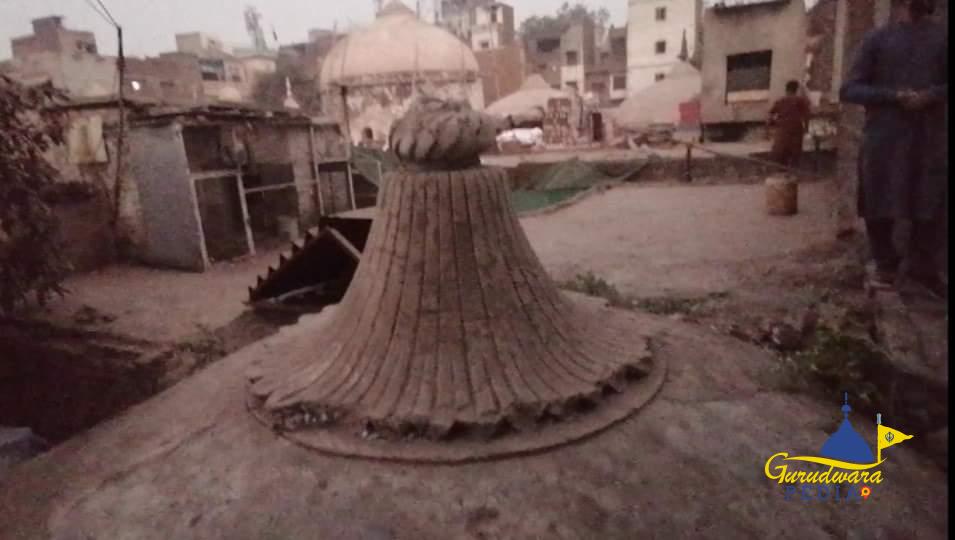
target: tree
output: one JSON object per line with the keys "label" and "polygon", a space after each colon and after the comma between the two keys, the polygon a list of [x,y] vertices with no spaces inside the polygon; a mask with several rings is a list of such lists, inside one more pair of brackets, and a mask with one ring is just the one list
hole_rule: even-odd
{"label": "tree", "polygon": [[522,35],[527,36],[538,34],[548,34],[563,33],[572,23],[590,20],[598,27],[605,27],[610,19],[610,13],[606,8],[592,9],[581,3],[571,5],[565,2],[554,16],[530,16],[521,23],[520,30]]}
{"label": "tree", "polygon": [[8,312],[26,299],[32,291],[43,304],[51,293],[63,294],[60,283],[68,268],[59,239],[59,224],[48,198],[53,191],[58,173],[44,156],[54,146],[63,143],[64,128],[60,114],[50,107],[62,96],[51,86],[26,87],[4,76],[0,76],[0,312]]}

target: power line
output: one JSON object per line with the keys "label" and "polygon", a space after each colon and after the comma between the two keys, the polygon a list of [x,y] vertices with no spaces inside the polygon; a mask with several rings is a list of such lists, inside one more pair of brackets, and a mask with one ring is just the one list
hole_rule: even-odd
{"label": "power line", "polygon": [[114,26],[118,27],[119,25],[111,13],[102,0],[96,0],[97,3],[102,9],[106,14]]}
{"label": "power line", "polygon": [[113,188],[113,203],[112,214],[110,222],[114,230],[120,218],[121,208],[121,198],[123,194],[123,163],[125,128],[125,63],[123,29],[114,18],[102,0],[95,0],[95,4],[90,0],[85,0],[88,6],[107,22],[116,29],[118,46],[117,62],[118,94],[117,98],[118,116],[118,127],[115,176]]}
{"label": "power line", "polygon": [[113,26],[115,25],[114,21],[109,17],[94,4],[92,0],[84,0],[89,7],[101,17],[104,21]]}

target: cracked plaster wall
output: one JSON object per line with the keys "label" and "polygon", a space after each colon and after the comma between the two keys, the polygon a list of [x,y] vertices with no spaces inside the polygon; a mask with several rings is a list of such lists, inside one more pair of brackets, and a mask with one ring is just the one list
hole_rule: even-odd
{"label": "cracked plaster wall", "polygon": [[[357,144],[362,138],[362,131],[366,128],[372,128],[376,140],[386,140],[392,123],[406,112],[419,93],[441,99],[468,101],[474,109],[480,110],[484,109],[484,93],[481,80],[475,75],[464,80],[438,76],[421,78],[413,86],[410,77],[399,80],[385,81],[375,84],[356,84],[347,86],[348,124],[347,128],[353,142]],[[325,104],[325,112],[345,124],[341,94],[338,87],[333,87],[322,96]]]}

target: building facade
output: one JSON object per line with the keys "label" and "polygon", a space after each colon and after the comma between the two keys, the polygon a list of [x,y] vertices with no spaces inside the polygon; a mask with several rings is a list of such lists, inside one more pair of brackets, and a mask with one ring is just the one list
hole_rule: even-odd
{"label": "building facade", "polygon": [[[33,35],[11,39],[13,58],[5,64],[8,74],[24,83],[49,82],[73,98],[91,98],[115,95],[120,89],[116,57],[100,55],[94,35],[90,32],[72,30],[64,27],[62,17],[52,16],[33,20]],[[124,93],[134,99],[181,104],[199,103],[204,97],[198,64],[194,56],[173,54],[152,58],[126,57]]]}
{"label": "building facade", "polygon": [[688,56],[692,56],[701,42],[701,21],[703,10],[703,0],[629,0],[628,15],[627,58],[628,67],[627,80],[628,94],[636,93],[665,77],[668,72],[681,62],[681,55],[685,52]]}
{"label": "building facade", "polygon": [[562,67],[564,60],[562,56],[562,31],[554,31],[549,33],[538,33],[533,35],[523,36],[523,40],[526,57],[528,73],[540,75],[550,86],[556,89],[562,88]]}
{"label": "building facade", "polygon": [[595,64],[587,69],[586,76],[586,94],[596,101],[600,106],[615,106],[627,98],[627,28],[615,28],[611,27],[606,33],[604,40],[597,49]]}
{"label": "building facade", "polygon": [[92,32],[66,29],[63,24],[63,16],[50,16],[32,20],[33,34],[12,39],[11,44],[12,55],[16,59],[43,52],[68,53],[76,53],[96,55],[98,52],[95,37]]}
{"label": "building facade", "polygon": [[513,44],[508,46],[491,49],[474,51],[479,67],[483,88],[485,102],[489,104],[503,97],[518,91],[523,83],[527,69],[524,48],[517,44]]}
{"label": "building facade", "polygon": [[790,79],[804,83],[806,76],[806,10],[803,0],[749,0],[710,7],[705,12],[703,29],[706,41],[703,51],[701,106],[702,121],[706,127],[730,124],[766,123],[772,102],[785,94],[785,85]]}
{"label": "building facade", "polygon": [[561,61],[561,88],[582,94],[586,92],[587,70],[595,66],[597,55],[596,50],[595,25],[591,20],[575,22],[565,31],[561,37],[560,57]]}
{"label": "building facade", "polygon": [[501,3],[493,3],[472,8],[473,24],[470,29],[470,45],[475,51],[507,47],[513,44],[516,38],[514,11],[511,6]]}
{"label": "building facade", "polygon": [[494,0],[441,0],[439,13],[437,15],[437,24],[466,43],[471,44],[471,30],[474,25],[475,13],[475,8],[489,6],[495,3]]}
{"label": "building facade", "polygon": [[245,102],[251,101],[255,85],[259,78],[276,70],[276,55],[259,52],[253,52],[247,55],[236,55],[217,38],[197,32],[179,34],[175,36],[178,54],[194,56],[197,60],[205,96],[208,101]]}

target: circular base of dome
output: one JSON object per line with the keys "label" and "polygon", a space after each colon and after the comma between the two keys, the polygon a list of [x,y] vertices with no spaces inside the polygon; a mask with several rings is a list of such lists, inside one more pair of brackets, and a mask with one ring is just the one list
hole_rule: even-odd
{"label": "circular base of dome", "polygon": [[[390,438],[379,437],[375,432],[362,431],[353,424],[333,424],[290,431],[277,429],[276,417],[262,406],[263,400],[250,394],[247,400],[247,408],[257,420],[276,431],[281,437],[300,446],[323,453],[337,456],[396,462],[443,464],[454,464],[499,459],[537,453],[577,441],[601,432],[626,419],[652,400],[662,386],[666,376],[666,366],[664,360],[652,357],[650,372],[638,379],[627,382],[620,392],[602,395],[589,410],[567,413],[558,419],[537,421],[520,429],[492,435],[451,436],[444,439],[402,437]],[[633,337],[634,348],[642,348],[649,355],[648,338],[635,327]],[[625,320],[624,314],[609,310],[603,315]]]}

